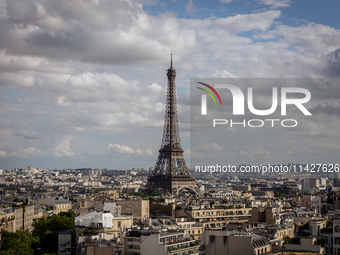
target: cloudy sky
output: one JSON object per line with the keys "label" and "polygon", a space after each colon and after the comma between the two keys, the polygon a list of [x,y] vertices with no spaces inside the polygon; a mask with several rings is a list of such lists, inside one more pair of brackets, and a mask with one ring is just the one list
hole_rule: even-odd
{"label": "cloudy sky", "polygon": [[[147,168],[155,165],[162,137],[165,103],[166,74],[171,50],[177,74],[178,106],[182,144],[186,157],[189,157],[189,95],[190,77],[256,77],[260,78],[271,77],[279,78],[298,77],[338,77],[340,68],[340,23],[339,16],[340,2],[333,0],[223,0],[216,1],[190,0],[144,0],[140,1],[112,0],[42,0],[8,1],[0,0],[0,169],[31,166],[39,168],[59,169],[84,167],[116,169]],[[337,120],[340,106],[334,94],[332,99],[317,106],[316,111]],[[252,148],[235,148],[233,152],[236,156],[256,150]],[[315,135],[322,135],[322,127],[315,125]],[[333,139],[339,139],[340,135],[335,131]],[[340,150],[334,143],[333,153]]]}

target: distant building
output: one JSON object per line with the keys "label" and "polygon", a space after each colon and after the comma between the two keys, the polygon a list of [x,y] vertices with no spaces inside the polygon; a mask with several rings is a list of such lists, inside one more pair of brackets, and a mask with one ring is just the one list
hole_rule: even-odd
{"label": "distant building", "polygon": [[11,207],[0,207],[0,217],[3,218],[7,217],[7,215],[13,213],[13,208]]}
{"label": "distant building", "polygon": [[100,200],[96,200],[90,201],[83,199],[79,201],[79,206],[77,210],[77,215],[84,215],[92,211],[102,211],[103,207],[103,202]]}
{"label": "distant building", "polygon": [[128,230],[124,239],[124,254],[156,255],[168,255],[186,254],[199,255],[199,242],[191,238],[187,235],[185,231],[181,230],[143,230],[131,229],[133,230]]}
{"label": "distant building", "polygon": [[334,174],[333,179],[333,186],[336,187],[340,187],[340,173],[339,171],[337,172],[332,173]]}
{"label": "distant building", "polygon": [[277,225],[267,226],[263,228],[253,229],[254,233],[255,233],[268,238],[271,240],[282,240],[286,237],[288,237],[293,238],[294,236],[295,225],[292,223],[288,223],[290,224],[281,224]]}
{"label": "distant building", "polygon": [[333,224],[333,255],[335,255],[340,254],[340,219],[334,219]]}
{"label": "distant building", "polygon": [[268,238],[248,232],[240,231],[209,230],[205,230],[203,238],[203,244],[206,248],[206,255],[222,255],[220,254],[229,255],[238,255],[261,254],[269,254],[272,250],[272,246],[270,243]]}
{"label": "distant building", "polygon": [[321,197],[319,196],[307,195],[303,195],[303,206],[307,208],[305,209],[316,209],[318,213],[321,213],[322,206]]}
{"label": "distant building", "polygon": [[58,214],[61,212],[66,212],[70,209],[72,209],[72,205],[70,201],[66,199],[62,198],[57,199],[55,198],[46,198],[42,199],[39,199],[39,203],[42,205],[49,206],[53,210],[53,214]]}
{"label": "distant building", "polygon": [[23,213],[24,213],[23,218],[23,229],[28,231],[31,232],[33,231],[33,220],[35,217],[35,206],[33,205],[28,205],[30,206],[25,206],[25,209]]}
{"label": "distant building", "polygon": [[14,232],[14,222],[15,217],[14,215],[14,211],[12,207],[8,207],[4,208],[5,207],[0,207],[0,219],[1,221],[0,230],[5,230],[9,232]]}
{"label": "distant building", "polygon": [[308,238],[303,238],[301,239],[299,244],[284,244],[284,249],[285,251],[302,252],[311,252],[320,254],[324,254],[325,250],[325,248],[320,245],[316,244],[315,245],[316,239],[315,237],[306,237]]}
{"label": "distant building", "polygon": [[224,207],[218,208],[217,206],[214,208],[201,208],[201,206],[187,206],[187,207],[177,210],[176,209],[174,213],[176,218],[183,217],[188,217],[188,220],[191,221],[202,224],[204,228],[213,229],[221,229],[231,222],[248,222],[252,212],[252,208],[225,209]]}
{"label": "distant building", "polygon": [[304,181],[304,190],[313,189],[319,189],[320,181],[319,179],[315,178],[305,178]]}
{"label": "distant building", "polygon": [[141,220],[149,217],[150,210],[149,205],[149,200],[119,200],[115,203],[120,206],[121,206],[121,212],[124,213],[132,213],[133,218],[136,219]]}
{"label": "distant building", "polygon": [[309,221],[310,233],[313,236],[317,236],[321,235],[321,230],[325,228],[326,228],[326,221],[321,220],[317,220],[313,219]]}
{"label": "distant building", "polygon": [[321,178],[320,181],[319,190],[321,191],[322,190],[326,190],[326,188],[327,184],[325,183],[327,183],[326,178]]}
{"label": "distant building", "polygon": [[[133,223],[133,215],[125,216],[126,215],[120,216],[113,216],[110,212],[106,213],[93,211],[93,212],[86,214],[81,216],[75,217],[75,221],[76,231],[77,235],[80,236],[85,233],[89,233],[98,232],[98,239],[112,240],[116,240],[116,242],[121,242],[121,234],[124,227],[132,227]],[[78,246],[80,245],[82,238],[78,238],[79,243]]]}
{"label": "distant building", "polygon": [[253,208],[251,216],[249,220],[249,223],[265,223],[268,225],[272,225],[277,224],[277,221],[279,221],[278,215],[278,212],[276,212],[275,208],[268,207],[266,208]]}
{"label": "distant building", "polygon": [[202,239],[201,238],[202,233],[203,235],[203,226],[200,224],[198,224],[193,221],[190,222],[186,221],[180,221],[180,219],[176,219],[179,229],[183,229],[184,230],[192,237],[196,240]]}
{"label": "distant building", "polygon": [[333,191],[328,194],[326,202],[327,202],[326,209],[327,210],[335,211],[340,209],[340,204],[339,193],[334,191]]}
{"label": "distant building", "polygon": [[234,191],[230,190],[231,191],[220,192],[214,193],[210,193],[209,195],[214,198],[219,198],[228,197],[232,197],[234,195]]}
{"label": "distant building", "polygon": [[65,231],[59,232],[58,237],[58,251],[59,255],[71,255],[72,251],[72,235],[71,230],[67,230],[69,231]]}
{"label": "distant building", "polygon": [[114,216],[121,216],[121,206],[117,206],[116,203],[104,203],[103,208],[103,212],[106,213],[110,213]]}
{"label": "distant building", "polygon": [[80,252],[76,254],[83,255],[120,255],[124,254],[122,253],[123,249],[122,244],[118,243],[118,244],[112,241],[100,239],[92,238],[88,236],[87,236],[83,242],[84,245]]}
{"label": "distant building", "polygon": [[101,227],[108,228],[112,228],[113,226],[112,221],[114,217],[111,213],[96,212],[92,212],[81,216],[75,217],[75,226],[81,227],[92,228]]}
{"label": "distant building", "polygon": [[0,228],[9,232],[14,232],[17,230],[25,230],[31,232],[33,231],[33,220],[37,218],[41,218],[43,215],[40,204],[34,204],[26,206],[14,208],[10,207],[4,208],[0,207],[0,217],[1,223]]}
{"label": "distant building", "polygon": [[128,170],[104,170],[103,174],[110,176],[126,176],[128,172]]}

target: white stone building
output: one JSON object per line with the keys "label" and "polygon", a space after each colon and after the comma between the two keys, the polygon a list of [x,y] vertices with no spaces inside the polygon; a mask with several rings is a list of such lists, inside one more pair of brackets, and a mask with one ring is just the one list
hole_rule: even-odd
{"label": "white stone building", "polygon": [[114,216],[110,213],[96,212],[91,212],[89,213],[81,216],[75,217],[75,225],[79,227],[87,227],[92,228],[96,227],[111,228],[113,227],[113,220]]}

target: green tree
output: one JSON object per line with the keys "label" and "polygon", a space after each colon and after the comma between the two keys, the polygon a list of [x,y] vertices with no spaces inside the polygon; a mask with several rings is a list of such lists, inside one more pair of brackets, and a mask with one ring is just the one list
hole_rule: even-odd
{"label": "green tree", "polygon": [[181,210],[183,208],[181,206],[177,205],[175,205],[175,210]]}
{"label": "green tree", "polygon": [[0,254],[3,255],[33,255],[34,251],[34,249],[36,249],[39,242],[39,237],[33,237],[33,235],[26,231],[18,230],[14,233],[8,232],[3,230],[2,233],[2,250]]}
{"label": "green tree", "polygon": [[276,191],[274,194],[274,197],[285,197],[285,198],[289,196],[289,194],[287,193],[281,193]]}
{"label": "green tree", "polygon": [[291,243],[294,244],[300,244],[301,240],[301,237],[297,237],[295,238],[291,238]]}
{"label": "green tree", "polygon": [[288,236],[284,238],[284,243],[287,244],[291,244],[292,242],[291,243],[291,238]]}
{"label": "green tree", "polygon": [[40,241],[40,246],[43,250],[47,252],[54,253],[58,252],[58,232],[61,231],[72,230],[72,234],[74,237],[74,213],[71,209],[67,212],[60,212],[62,213],[52,215],[46,218],[42,218],[34,220],[33,226],[34,228],[33,232],[33,236],[39,237]]}

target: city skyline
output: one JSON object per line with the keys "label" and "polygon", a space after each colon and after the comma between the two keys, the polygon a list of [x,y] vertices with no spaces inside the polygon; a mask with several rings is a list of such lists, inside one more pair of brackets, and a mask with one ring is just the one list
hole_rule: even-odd
{"label": "city skyline", "polygon": [[[116,169],[147,168],[155,166],[163,130],[167,78],[166,71],[169,65],[171,50],[177,77],[179,127],[185,159],[189,160],[190,119],[189,114],[189,92],[190,78],[276,78],[339,77],[340,65],[340,23],[336,12],[340,4],[335,1],[312,1],[266,0],[250,1],[222,0],[208,3],[204,1],[160,1],[154,0],[132,1],[91,1],[81,4],[77,1],[17,1],[13,2],[0,0],[0,168],[7,169],[28,167],[58,169],[86,167]],[[339,117],[339,106],[335,95],[318,106],[319,113],[337,123]],[[325,133],[323,122],[313,124],[311,136],[325,136],[336,141],[340,136],[339,130]],[[324,143],[322,151],[325,155],[340,151],[339,145]],[[256,148],[246,150],[234,148],[236,156],[246,152],[250,155]],[[296,144],[295,150],[303,148],[304,144]]]}

